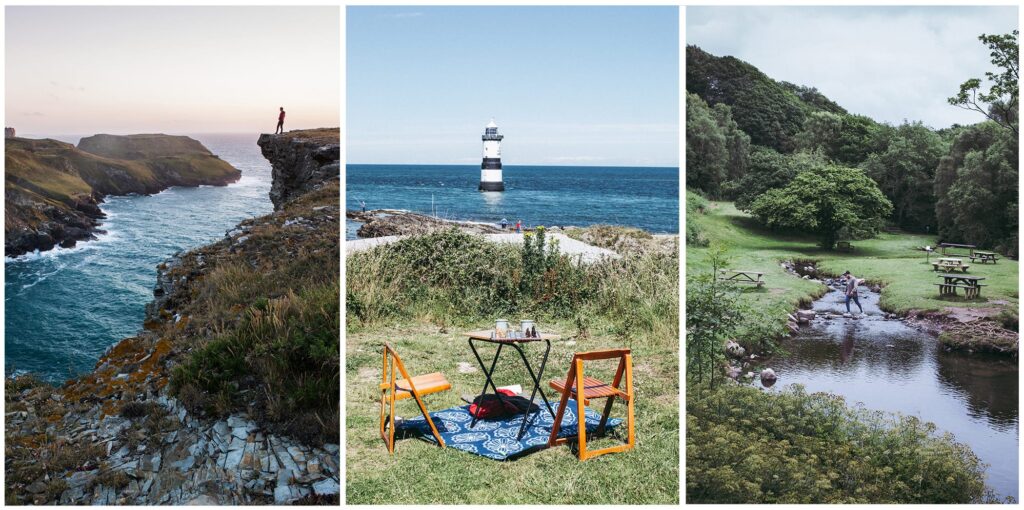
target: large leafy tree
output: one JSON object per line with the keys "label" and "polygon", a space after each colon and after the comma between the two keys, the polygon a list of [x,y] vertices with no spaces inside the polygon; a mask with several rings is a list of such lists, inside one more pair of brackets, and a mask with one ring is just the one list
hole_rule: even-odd
{"label": "large leafy tree", "polygon": [[961,84],[958,94],[948,99],[949,103],[955,106],[983,114],[990,120],[1011,131],[1016,135],[1018,133],[1019,55],[1018,31],[1014,30],[1011,34],[993,35],[982,34],[979,38],[990,50],[991,63],[996,66],[998,72],[986,72],[985,77],[990,84],[987,91],[983,90],[982,81],[977,78],[972,78]]}
{"label": "large leafy tree", "polygon": [[923,231],[934,224],[934,175],[941,158],[949,149],[940,135],[920,123],[903,123],[895,130],[887,148],[882,152],[870,155],[862,167],[868,175],[875,180],[882,191],[893,204],[893,223],[905,229]]}
{"label": "large leafy tree", "polygon": [[892,204],[879,189],[875,182],[858,169],[831,164],[825,164],[816,169],[800,172],[786,187],[770,190],[754,201],[750,212],[768,227],[802,230],[817,235],[821,248],[831,250],[840,237],[862,238],[874,235],[892,210]]}

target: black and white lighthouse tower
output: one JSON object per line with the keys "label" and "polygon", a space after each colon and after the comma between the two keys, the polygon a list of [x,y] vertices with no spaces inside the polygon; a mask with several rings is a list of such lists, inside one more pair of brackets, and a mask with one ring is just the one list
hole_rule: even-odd
{"label": "black and white lighthouse tower", "polygon": [[481,168],[481,178],[479,186],[479,191],[504,191],[504,187],[502,175],[502,167],[500,157],[500,147],[503,135],[498,134],[498,127],[492,118],[485,128],[485,132],[482,136],[483,146],[483,158]]}

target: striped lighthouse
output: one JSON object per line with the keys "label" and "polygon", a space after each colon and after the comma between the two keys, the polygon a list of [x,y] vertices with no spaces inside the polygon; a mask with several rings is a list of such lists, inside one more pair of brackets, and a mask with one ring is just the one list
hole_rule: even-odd
{"label": "striped lighthouse", "polygon": [[482,137],[483,145],[483,158],[481,168],[481,178],[479,186],[479,191],[504,191],[504,187],[502,175],[502,167],[500,157],[500,147],[503,135],[498,134],[498,127],[492,118],[485,128],[485,131]]}

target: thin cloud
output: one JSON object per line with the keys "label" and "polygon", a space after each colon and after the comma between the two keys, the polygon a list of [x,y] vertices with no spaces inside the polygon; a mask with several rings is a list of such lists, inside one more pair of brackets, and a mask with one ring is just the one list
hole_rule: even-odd
{"label": "thin cloud", "polygon": [[687,10],[687,42],[718,56],[730,55],[749,62],[774,79],[814,87],[852,113],[867,115],[876,120],[897,124],[904,119],[919,120],[935,128],[978,122],[980,116],[951,107],[945,100],[959,91],[959,84],[971,77],[982,77],[991,67],[987,50],[977,37],[983,33],[1007,33],[1017,28],[1017,8],[1013,7],[692,7]]}

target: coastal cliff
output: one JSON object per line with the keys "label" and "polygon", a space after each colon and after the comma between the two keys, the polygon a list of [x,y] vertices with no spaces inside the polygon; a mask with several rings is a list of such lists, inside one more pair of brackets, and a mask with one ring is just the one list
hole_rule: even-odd
{"label": "coastal cliff", "polygon": [[71,247],[79,241],[94,238],[103,215],[99,205],[107,195],[152,194],[173,186],[222,185],[237,181],[241,172],[211,153],[199,142],[187,137],[155,134],[126,136],[100,135],[83,138],[78,146],[50,139],[10,138],[6,140],[5,159],[5,256],[15,256],[36,250],[46,251],[56,246]]}
{"label": "coastal cliff", "polygon": [[340,176],[340,142],[337,128],[323,128],[310,130],[290,131],[280,135],[262,134],[258,140],[263,156],[271,162],[273,182],[270,197],[275,209],[279,209],[286,203],[296,197],[320,187],[325,183]]}
{"label": "coastal cliff", "polygon": [[[271,214],[242,221],[216,243],[173,256],[157,268],[157,280],[142,331],[110,348],[92,372],[55,387],[26,376],[6,380],[6,504],[337,504],[340,490],[339,446],[340,216],[338,179],[294,179],[308,169],[300,165],[275,171],[274,185],[291,197]],[[304,194],[291,186],[300,181]]]}

